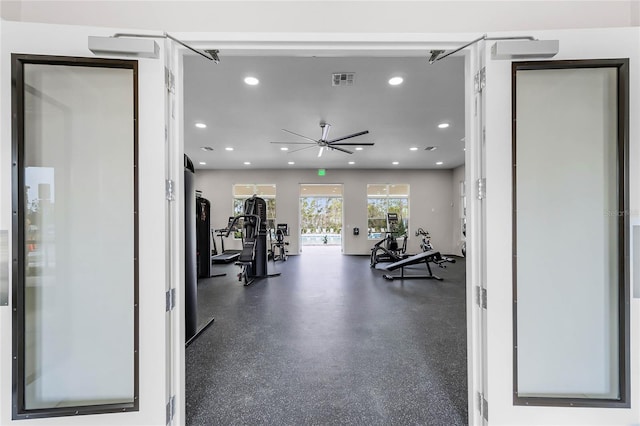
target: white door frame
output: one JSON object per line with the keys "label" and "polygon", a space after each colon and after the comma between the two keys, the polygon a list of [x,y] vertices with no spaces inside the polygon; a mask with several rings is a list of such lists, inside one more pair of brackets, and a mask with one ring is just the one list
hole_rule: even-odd
{"label": "white door frame", "polygon": [[[298,34],[292,33],[272,34],[200,33],[177,33],[173,35],[195,47],[206,49],[221,49],[221,64],[226,56],[366,56],[425,57],[425,67],[429,67],[428,58],[430,49],[455,49],[477,38],[478,34],[318,34]],[[473,285],[481,281],[478,250],[468,249],[466,278],[467,335],[468,401],[469,424],[482,426],[482,417],[476,395],[483,392],[483,379],[486,375],[477,370],[484,364],[478,361],[478,354],[482,353],[482,325],[479,321],[483,311],[475,304]],[[475,45],[463,50],[458,54],[465,57],[465,124],[466,164],[477,164],[481,161],[478,140],[477,124],[473,115],[477,108],[473,94],[474,78],[478,57]],[[176,413],[179,424],[184,424],[185,401],[184,376],[184,348],[180,348],[180,335],[174,334],[174,355],[179,371],[174,372],[175,383],[179,386],[177,390]],[[469,216],[467,231],[468,247],[476,243],[474,238],[481,223],[473,220],[473,216],[478,211],[479,201],[475,200],[469,182],[473,182],[479,172],[477,166],[465,168],[465,178],[469,194],[468,200]],[[174,327],[178,330],[184,330],[184,315],[180,314],[184,308],[184,278],[179,287],[178,313]],[[182,49],[179,70],[176,76],[176,89],[179,111],[182,111],[182,56],[189,51]],[[178,139],[183,141],[184,129],[182,115],[180,113]],[[173,257],[174,270],[181,270],[178,264],[181,260]],[[183,206],[184,200],[178,199],[178,204]],[[181,240],[183,247],[184,239],[183,234]]]}

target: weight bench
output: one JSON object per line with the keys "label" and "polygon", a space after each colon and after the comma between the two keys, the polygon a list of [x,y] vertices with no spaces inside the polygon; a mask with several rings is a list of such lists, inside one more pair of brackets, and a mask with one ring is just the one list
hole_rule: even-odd
{"label": "weight bench", "polygon": [[[386,274],[382,276],[387,280],[402,279],[431,279],[442,280],[442,278],[433,274],[429,264],[429,262],[435,262],[435,260],[441,258],[440,252],[434,251],[427,251],[406,258],[390,264],[385,267],[386,271],[391,271],[401,268],[401,275],[397,276]],[[424,263],[428,271],[428,275],[404,275],[404,267],[411,265],[418,264],[420,263]]]}

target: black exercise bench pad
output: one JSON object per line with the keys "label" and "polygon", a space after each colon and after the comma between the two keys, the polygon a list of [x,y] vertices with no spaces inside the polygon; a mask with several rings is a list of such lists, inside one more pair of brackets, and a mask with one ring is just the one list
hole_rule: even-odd
{"label": "black exercise bench pad", "polygon": [[423,252],[406,258],[391,264],[385,266],[385,270],[392,271],[405,266],[416,264],[424,262],[429,261],[428,257],[434,257],[440,254],[439,252],[435,251],[426,251],[428,252]]}

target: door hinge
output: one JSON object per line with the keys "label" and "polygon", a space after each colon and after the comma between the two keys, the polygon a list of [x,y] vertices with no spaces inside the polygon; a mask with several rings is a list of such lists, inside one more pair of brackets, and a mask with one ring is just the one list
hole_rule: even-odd
{"label": "door hinge", "polygon": [[477,392],[477,396],[478,408],[483,418],[488,422],[488,402],[483,393]]}
{"label": "door hinge", "polygon": [[474,92],[477,93],[481,93],[486,85],[486,72],[485,67],[483,67],[475,74],[474,79]]}
{"label": "door hinge", "polygon": [[165,86],[168,92],[173,93],[174,93],[175,89],[175,80],[174,75],[166,66],[165,69]]}
{"label": "door hinge", "polygon": [[166,294],[166,303],[165,308],[166,306],[166,312],[168,312],[172,310],[175,306],[176,293],[176,289],[175,288],[171,288],[171,289],[166,291],[165,296]]}
{"label": "door hinge", "polygon": [[487,289],[479,286],[476,286],[476,304],[480,307],[484,309],[487,309]]}
{"label": "door hinge", "polygon": [[478,200],[482,200],[486,198],[486,178],[481,178],[476,181],[477,193],[477,198]]}
{"label": "door hinge", "polygon": [[166,180],[165,190],[166,200],[170,201],[174,201],[175,197],[174,196],[174,181],[170,179]]}
{"label": "door hinge", "polygon": [[175,395],[173,395],[169,400],[166,405],[166,425],[169,425],[172,421],[175,414]]}

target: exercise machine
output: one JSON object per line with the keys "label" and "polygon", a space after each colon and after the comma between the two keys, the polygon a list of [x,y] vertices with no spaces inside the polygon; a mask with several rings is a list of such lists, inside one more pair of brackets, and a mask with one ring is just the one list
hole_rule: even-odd
{"label": "exercise machine", "polygon": [[433,252],[438,254],[431,261],[437,265],[442,268],[446,268],[445,263],[454,263],[457,261],[453,258],[449,257],[445,257],[435,250],[431,242],[431,238],[429,233],[422,228],[418,228],[414,236],[420,236],[422,239],[420,246],[423,252]]}
{"label": "exercise machine", "polygon": [[400,220],[397,213],[387,213],[387,228],[384,239],[381,240],[374,245],[371,250],[370,261],[370,266],[374,268],[377,263],[384,262],[396,262],[409,256],[406,254],[407,240],[406,232],[403,236],[403,240],[402,245],[398,245],[397,239],[399,236],[399,224]]}
{"label": "exercise machine", "polygon": [[243,219],[243,229],[244,235],[243,248],[235,265],[241,266],[241,271],[238,275],[239,281],[244,281],[245,286],[252,284],[256,278],[263,278],[279,276],[281,273],[268,274],[267,267],[267,253],[266,204],[265,200],[255,195],[245,201],[244,206],[244,214],[235,216],[231,222],[226,234],[227,238],[233,228],[240,219]]}
{"label": "exercise machine", "polygon": [[[230,225],[233,221],[234,217],[229,217],[228,222],[226,228],[216,229],[211,231],[212,235],[212,239],[214,242],[214,254],[212,257],[212,263],[228,263],[235,262],[238,258],[240,256],[241,250],[225,250],[224,243],[224,238],[231,232],[237,231],[237,227]],[[221,251],[222,252],[218,253],[214,235],[219,236],[221,243]]]}
{"label": "exercise machine", "polygon": [[208,278],[222,276],[227,274],[211,275],[211,256],[210,239],[208,230],[210,225],[209,219],[210,203],[199,195],[195,188],[194,176],[195,170],[192,161],[184,154],[184,175],[185,243],[185,347],[190,344],[214,322],[214,317],[210,318],[203,326],[198,329],[197,301],[197,286],[199,277]]}
{"label": "exercise machine", "polygon": [[[382,276],[387,280],[402,279],[431,279],[442,280],[442,278],[433,274],[429,262],[435,263],[435,259],[441,256],[439,252],[433,251],[425,251],[390,264],[384,268],[388,271],[392,271],[397,269],[401,269],[401,275],[397,276],[386,274]],[[404,275],[404,267],[421,263],[423,262],[427,270],[428,274],[424,275]]]}
{"label": "exercise machine", "polygon": [[279,260],[286,261],[288,256],[288,251],[285,247],[289,245],[289,241],[285,241],[285,237],[289,235],[288,226],[289,225],[280,223],[281,224],[277,224],[275,232],[275,240],[271,240],[271,247],[270,251],[272,260],[275,261]]}

